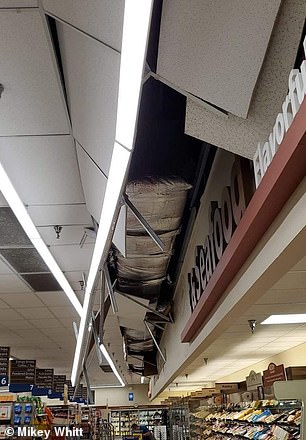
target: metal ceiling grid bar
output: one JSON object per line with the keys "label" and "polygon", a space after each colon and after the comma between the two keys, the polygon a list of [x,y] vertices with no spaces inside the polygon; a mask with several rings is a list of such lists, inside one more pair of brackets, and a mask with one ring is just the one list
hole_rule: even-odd
{"label": "metal ceiling grid bar", "polygon": [[138,210],[137,209],[132,202],[131,202],[126,194],[123,195],[124,202],[131,210],[136,218],[139,222],[144,228],[150,236],[152,239],[161,250],[163,252],[164,252],[165,246],[161,239]]}
{"label": "metal ceiling grid bar", "polygon": [[118,308],[114,293],[113,287],[111,281],[109,272],[108,268],[107,263],[105,263],[104,268],[104,274],[106,283],[108,290],[112,308],[114,314],[116,315],[118,312]]}
{"label": "metal ceiling grid bar", "polygon": [[166,359],[156,339],[146,320],[143,321],[153,341],[163,360],[166,362]]}

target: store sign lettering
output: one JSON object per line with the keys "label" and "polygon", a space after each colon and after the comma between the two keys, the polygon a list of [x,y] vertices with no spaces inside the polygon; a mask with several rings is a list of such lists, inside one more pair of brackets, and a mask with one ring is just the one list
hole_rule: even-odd
{"label": "store sign lettering", "polygon": [[240,164],[240,160],[235,160],[231,172],[231,178],[230,187],[226,186],[223,190],[220,202],[213,201],[210,205],[209,214],[209,232],[203,244],[196,247],[195,265],[188,274],[188,284],[191,310],[193,311],[204,292],[209,281],[213,274],[218,263],[222,256],[227,245],[230,241],[236,227],[239,223],[242,217],[246,207],[246,200],[242,172]]}
{"label": "store sign lettering", "polygon": [[[282,105],[282,112],[277,115],[276,121],[272,131],[269,136],[267,141],[263,144],[259,142],[253,161],[256,186],[257,188],[267,170],[282,141],[301,105],[304,99],[306,92],[306,60],[304,60],[301,65],[300,69],[292,69],[289,76],[288,85],[289,91]],[[306,36],[303,43],[305,56],[306,54]]]}

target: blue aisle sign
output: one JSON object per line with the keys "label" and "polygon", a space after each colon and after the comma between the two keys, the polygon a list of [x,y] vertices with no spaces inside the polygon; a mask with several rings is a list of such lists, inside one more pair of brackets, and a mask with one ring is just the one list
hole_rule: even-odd
{"label": "blue aisle sign", "polygon": [[0,387],[4,387],[8,386],[8,376],[6,375],[0,375]]}
{"label": "blue aisle sign", "polygon": [[52,389],[48,388],[43,388],[34,386],[32,390],[32,396],[47,396],[52,393]]}
{"label": "blue aisle sign", "polygon": [[31,392],[33,388],[33,385],[27,384],[21,384],[17,383],[19,384],[10,384],[9,387],[9,391],[14,393],[23,392]]}
{"label": "blue aisle sign", "polygon": [[9,366],[10,351],[10,347],[8,347],[0,346],[0,387],[4,387],[8,386]]}

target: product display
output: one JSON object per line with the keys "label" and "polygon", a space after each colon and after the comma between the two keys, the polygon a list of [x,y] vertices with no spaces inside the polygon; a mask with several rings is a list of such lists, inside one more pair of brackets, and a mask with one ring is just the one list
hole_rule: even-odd
{"label": "product display", "polygon": [[298,440],[300,436],[301,410],[301,402],[256,401],[239,405],[235,407],[231,406],[220,410],[207,408],[199,410],[192,414],[190,424],[191,438],[196,440],[236,438],[242,438],[258,440],[284,440],[293,439]]}
{"label": "product display", "polygon": [[[149,430],[153,432],[155,428],[159,428],[161,426],[165,426],[167,417],[165,408],[151,407],[153,408],[146,408],[134,410],[129,409],[111,410],[109,419],[110,423],[114,426],[115,434],[117,436],[129,436],[131,433],[131,426],[135,423],[139,425],[143,425],[147,426]],[[163,432],[163,436],[162,440],[166,440],[165,435],[167,435],[167,429],[160,432]]]}

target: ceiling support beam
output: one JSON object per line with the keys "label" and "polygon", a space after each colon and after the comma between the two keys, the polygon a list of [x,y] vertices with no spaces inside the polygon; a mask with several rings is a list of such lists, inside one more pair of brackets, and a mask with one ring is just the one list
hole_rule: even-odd
{"label": "ceiling support beam", "polygon": [[150,236],[155,243],[160,249],[163,253],[164,252],[165,246],[164,244],[158,235],[134,205],[129,199],[127,195],[123,193],[123,199],[125,204],[129,207],[136,218]]}
{"label": "ceiling support beam", "polygon": [[83,365],[83,372],[85,380],[87,391],[87,404],[94,404],[93,394],[91,389],[90,386],[89,376],[88,375],[86,365]]}
{"label": "ceiling support beam", "polygon": [[111,282],[111,280],[107,264],[106,262],[104,265],[104,273],[106,284],[108,289],[109,297],[111,302],[111,306],[114,314],[116,315],[118,312],[118,308],[116,300],[114,293],[113,286]]}
{"label": "ceiling support beam", "polygon": [[166,364],[166,359],[156,339],[146,320],[144,318],[144,323],[154,343],[157,349],[160,354],[160,355]]}
{"label": "ceiling support beam", "polygon": [[149,306],[144,304],[133,297],[127,294],[117,290],[116,292],[122,296],[128,299],[142,307],[148,310],[162,319],[161,323],[162,322],[169,323],[173,323],[173,320],[167,316],[157,311],[156,310]]}

